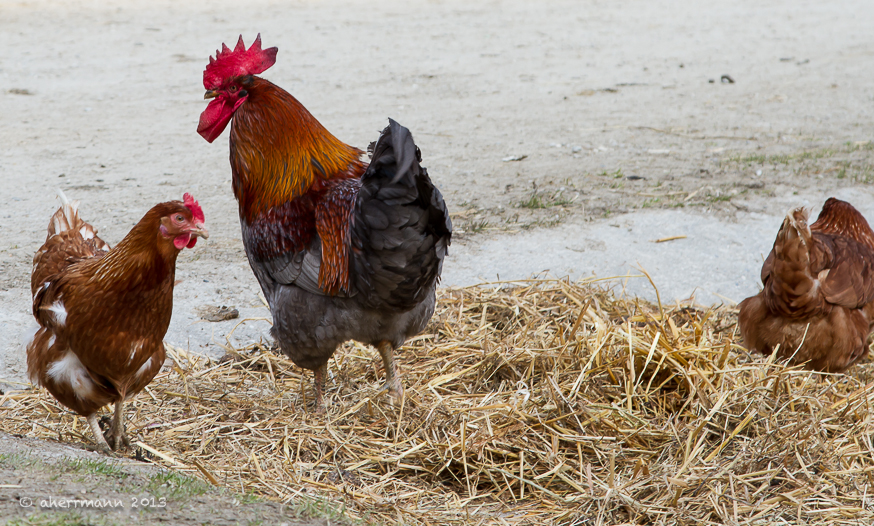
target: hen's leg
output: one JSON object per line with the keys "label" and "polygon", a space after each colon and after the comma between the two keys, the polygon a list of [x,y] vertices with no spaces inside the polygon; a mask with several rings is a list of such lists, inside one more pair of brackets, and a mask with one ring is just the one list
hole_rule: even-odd
{"label": "hen's leg", "polygon": [[316,369],[314,372],[315,402],[315,411],[321,413],[325,411],[324,392],[325,379],[327,375],[327,362]]}
{"label": "hen's leg", "polygon": [[109,442],[115,451],[121,447],[128,448],[130,447],[130,441],[125,432],[123,407],[124,401],[121,399],[115,403],[115,411],[110,430]]}
{"label": "hen's leg", "polygon": [[112,451],[104,436],[99,424],[98,418],[96,412],[86,417],[87,421],[91,428],[96,440],[98,450],[105,454],[111,454]]}
{"label": "hen's leg", "polygon": [[394,359],[394,350],[390,342],[386,341],[382,341],[377,345],[377,349],[381,355],[386,373],[386,381],[382,389],[388,393],[392,398],[400,400],[404,394],[404,390],[399,376],[396,363]]}

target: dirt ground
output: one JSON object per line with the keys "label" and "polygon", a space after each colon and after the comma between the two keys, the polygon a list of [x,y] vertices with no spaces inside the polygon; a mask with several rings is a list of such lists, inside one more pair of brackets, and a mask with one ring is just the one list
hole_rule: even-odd
{"label": "dirt ground", "polygon": [[69,526],[91,525],[110,526],[124,524],[146,524],[189,525],[194,518],[197,524],[221,525],[256,524],[284,524],[288,526],[324,526],[349,523],[338,509],[329,508],[313,499],[306,503],[285,505],[246,494],[232,488],[217,489],[202,481],[157,468],[149,464],[123,459],[115,459],[66,445],[16,437],[0,432],[0,519],[5,524],[45,524]]}
{"label": "dirt ground", "polygon": [[[636,262],[646,265],[668,299],[687,297],[699,284],[712,293],[707,300],[738,300],[756,290],[758,269],[787,208],[802,204],[817,208],[829,194],[852,200],[868,215],[874,212],[874,82],[874,4],[865,0],[829,2],[743,1],[724,4],[628,1],[482,2],[422,1],[391,4],[344,0],[276,2],[90,2],[0,1],[0,144],[0,381],[0,390],[20,387],[24,381],[23,347],[32,327],[28,286],[32,255],[42,242],[48,219],[57,206],[55,187],[81,202],[81,212],[110,244],[116,243],[152,204],[191,192],[204,207],[211,238],[179,257],[175,315],[167,339],[177,345],[218,357],[227,343],[242,345],[266,337],[267,322],[248,321],[227,338],[240,319],[204,322],[200,307],[232,305],[244,319],[268,316],[243,253],[227,158],[227,134],[210,145],[194,132],[204,104],[201,74],[210,52],[243,34],[247,44],[260,32],[265,46],[279,46],[277,64],[262,75],[293,93],[331,132],[350,144],[366,147],[391,116],[412,130],[434,181],[445,195],[456,229],[443,284],[462,285],[498,278],[517,279],[545,270],[562,275],[612,275],[632,271]],[[688,231],[687,239],[658,245],[650,241]],[[627,290],[642,294],[646,284]]]}

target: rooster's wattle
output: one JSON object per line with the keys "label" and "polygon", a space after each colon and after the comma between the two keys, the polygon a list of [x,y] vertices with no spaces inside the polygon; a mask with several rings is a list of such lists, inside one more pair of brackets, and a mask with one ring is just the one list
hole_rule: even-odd
{"label": "rooster's wattle", "polygon": [[436,286],[451,237],[451,222],[441,193],[431,182],[409,130],[392,120],[369,150],[370,164],[362,160],[363,152],[336,139],[289,93],[257,75],[274,64],[278,48],[261,49],[260,35],[248,50],[240,39],[234,50],[223,46],[203,72],[207,98],[213,99],[201,116],[198,131],[209,143],[216,139],[233,118],[230,134],[230,160],[234,193],[237,199],[246,254],[272,311],[273,333],[282,351],[298,365],[315,371],[317,407],[322,409],[326,364],[339,344],[351,339],[377,347],[386,368],[386,388],[395,398],[403,393],[393,356],[396,348],[423,330],[434,311]]}

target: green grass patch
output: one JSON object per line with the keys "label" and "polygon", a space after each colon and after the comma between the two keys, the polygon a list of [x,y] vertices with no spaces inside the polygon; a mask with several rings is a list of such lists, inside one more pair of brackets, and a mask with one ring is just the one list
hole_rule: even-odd
{"label": "green grass patch", "polygon": [[48,512],[37,513],[25,518],[14,518],[5,524],[8,526],[115,526],[120,524],[109,520],[105,517],[87,517],[75,512],[62,512],[60,513]]}
{"label": "green grass patch", "polygon": [[855,181],[867,184],[871,184],[874,183],[874,166],[868,166],[863,167],[858,173],[852,175]]}
{"label": "green grass patch", "polygon": [[0,467],[10,467],[8,468],[18,469],[32,466],[41,462],[40,459],[32,457],[31,456],[17,453],[5,453],[0,455]]}
{"label": "green grass patch", "polygon": [[251,492],[240,494],[236,496],[236,500],[243,504],[252,504],[261,502],[263,500],[260,496],[256,494]]}
{"label": "green grass patch", "polygon": [[545,201],[542,196],[535,192],[530,195],[530,197],[524,200],[519,202],[517,206],[520,208],[535,209],[539,209],[548,208],[549,205]]}
{"label": "green grass patch", "polygon": [[853,153],[859,151],[870,151],[874,150],[874,142],[848,142],[839,148],[826,147],[803,151],[791,154],[775,154],[771,155],[761,154],[752,154],[732,156],[725,159],[726,162],[750,165],[755,164],[763,165],[768,164],[776,165],[781,164],[790,164],[794,162],[800,162],[830,158],[836,155]]}
{"label": "green grass patch", "polygon": [[124,472],[120,464],[116,462],[101,460],[68,458],[59,464],[62,472],[90,475],[96,475],[115,478],[125,478],[129,475]]}
{"label": "green grass patch", "polygon": [[845,145],[846,150],[851,153],[857,151],[870,151],[874,150],[874,142],[870,141],[865,141],[857,142],[847,141]]}
{"label": "green grass patch", "polygon": [[474,233],[479,233],[485,230],[489,227],[489,223],[486,219],[482,219],[475,222],[469,223],[465,229],[466,231]]}
{"label": "green grass patch", "polygon": [[122,479],[128,477],[119,463],[111,461],[76,458],[63,458],[56,462],[48,462],[40,458],[24,454],[14,453],[12,454],[0,454],[0,466],[16,469],[22,469],[39,465],[43,465],[56,472],[55,479],[64,474],[95,475]]}
{"label": "green grass patch", "polygon": [[573,199],[565,197],[560,190],[551,196],[545,194],[537,191],[534,191],[529,197],[515,204],[518,208],[535,209],[545,209],[558,206],[563,207],[569,205],[573,202]]}
{"label": "green grass patch", "polygon": [[762,154],[752,154],[754,155],[740,156],[734,156],[727,159],[728,162],[738,163],[753,164],[764,164],[767,160],[767,156]]}
{"label": "green grass patch", "polygon": [[619,179],[625,177],[625,175],[621,168],[614,171],[610,172],[606,170],[602,170],[598,175],[602,177],[611,177],[615,179]]}
{"label": "green grass patch", "polygon": [[706,200],[711,203],[720,202],[726,202],[731,200],[733,196],[724,194],[720,195],[707,195]]}
{"label": "green grass patch", "polygon": [[168,499],[185,499],[204,494],[211,488],[204,482],[198,479],[189,477],[173,472],[168,472],[159,473],[151,477],[145,488],[148,493],[157,498],[164,497]]}
{"label": "green grass patch", "polygon": [[307,519],[325,519],[328,523],[333,525],[352,526],[365,525],[366,521],[351,519],[346,513],[345,505],[336,503],[326,499],[315,497],[304,496],[296,500],[294,507],[294,511],[297,517]]}

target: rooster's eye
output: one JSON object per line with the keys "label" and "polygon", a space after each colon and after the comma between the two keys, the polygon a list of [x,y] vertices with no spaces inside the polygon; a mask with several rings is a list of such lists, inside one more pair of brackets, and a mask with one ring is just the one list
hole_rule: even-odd
{"label": "rooster's eye", "polygon": [[232,93],[237,91],[238,87],[236,85],[232,85],[231,87],[230,85],[229,91],[232,92]]}

